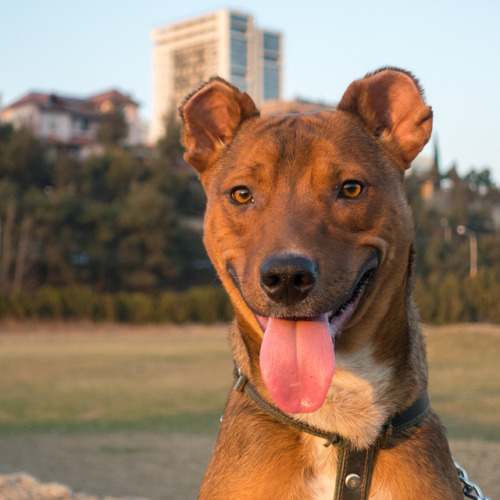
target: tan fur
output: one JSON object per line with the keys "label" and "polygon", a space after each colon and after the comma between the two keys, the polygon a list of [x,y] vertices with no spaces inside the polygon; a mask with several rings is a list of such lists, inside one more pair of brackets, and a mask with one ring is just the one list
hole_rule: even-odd
{"label": "tan fur", "polygon": [[359,448],[365,448],[374,442],[387,418],[391,415],[393,408],[385,402],[383,396],[390,388],[389,382],[392,378],[392,368],[388,365],[376,364],[372,355],[372,349],[369,344],[354,354],[337,356],[337,365],[334,378],[327,399],[321,408],[314,413],[297,415],[298,419],[329,432],[335,432],[348,439]]}
{"label": "tan fur", "polygon": [[[299,420],[349,439],[356,448],[373,445],[387,419],[410,405],[427,385],[427,365],[423,339],[412,297],[413,227],[403,188],[404,172],[431,136],[433,111],[425,104],[419,83],[407,72],[387,67],[349,85],[336,112],[261,118],[251,99],[223,80],[213,79],[188,98],[182,109],[185,158],[196,168],[208,197],[203,236],[205,245],[237,313],[229,336],[234,359],[266,401],[274,402],[261,377],[259,358],[263,332],[255,315],[287,319],[311,317],[336,311],[347,300],[366,269],[374,272],[359,303],[335,340],[336,368],[325,400],[318,410],[293,416]],[[324,441],[286,426],[257,407],[245,394],[231,390],[217,443],[200,491],[201,499],[332,499],[338,460],[335,447],[324,448]],[[432,412],[420,425],[392,438],[388,447],[378,451],[369,499],[457,499],[462,497],[443,429]],[[262,262],[275,255],[299,256],[318,265],[313,290],[291,304],[276,300],[262,286]],[[364,189],[354,201],[339,195],[345,181],[360,181]],[[253,196],[247,204],[235,203],[231,193],[243,185]]]}

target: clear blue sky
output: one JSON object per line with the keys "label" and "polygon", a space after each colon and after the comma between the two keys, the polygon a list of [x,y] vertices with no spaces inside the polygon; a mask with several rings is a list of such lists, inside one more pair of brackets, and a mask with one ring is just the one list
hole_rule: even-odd
{"label": "clear blue sky", "polygon": [[288,2],[272,0],[234,0],[229,3],[194,0],[179,2],[164,0],[88,0],[80,2],[64,0],[3,0],[0,21],[0,89],[3,107],[31,90],[52,91],[83,96],[114,87],[130,93],[141,103],[141,114],[145,120],[150,117],[151,87],[151,49],[150,32],[153,27],[225,7],[238,9],[254,15],[257,26],[282,31],[285,40],[284,81],[285,98],[298,97],[336,102],[351,81],[380,66],[391,65],[405,68],[417,75],[425,89],[428,103],[434,107],[434,132],[438,138],[442,165],[445,170],[456,161],[460,172],[490,166],[496,182],[500,182],[500,1],[424,0],[419,2],[358,0],[309,0],[305,2]]}

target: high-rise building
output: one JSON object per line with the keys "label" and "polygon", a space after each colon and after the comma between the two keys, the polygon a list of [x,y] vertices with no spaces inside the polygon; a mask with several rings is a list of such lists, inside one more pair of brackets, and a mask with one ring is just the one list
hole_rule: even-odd
{"label": "high-rise building", "polygon": [[280,99],[282,90],[282,38],[280,33],[271,31],[256,29],[252,16],[232,10],[224,9],[209,14],[156,28],[152,31],[153,51],[153,84],[152,117],[150,136],[151,142],[155,142],[164,134],[166,118],[183,102],[185,96],[211,77],[217,75],[229,81],[243,91],[248,92],[258,105],[266,101]]}

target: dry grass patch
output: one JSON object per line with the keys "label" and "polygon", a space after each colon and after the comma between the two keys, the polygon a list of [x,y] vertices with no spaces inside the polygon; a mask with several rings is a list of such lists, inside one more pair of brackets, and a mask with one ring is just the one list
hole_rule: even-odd
{"label": "dry grass patch", "polygon": [[426,328],[430,379],[429,387],[433,406],[447,426],[449,435],[455,438],[476,438],[500,441],[500,378],[498,374],[498,365],[500,361],[500,327],[493,325],[461,324]]}
{"label": "dry grass patch", "polygon": [[40,326],[23,327],[24,331],[10,331],[0,336],[0,364],[2,371],[0,382],[0,427],[11,429],[17,428],[88,424],[93,422],[105,427],[135,422],[140,426],[156,425],[160,422],[176,422],[174,417],[189,414],[213,415],[223,407],[230,381],[231,359],[226,338],[227,327],[140,327],[105,325],[79,328],[72,324],[67,332],[61,327],[37,331]]}

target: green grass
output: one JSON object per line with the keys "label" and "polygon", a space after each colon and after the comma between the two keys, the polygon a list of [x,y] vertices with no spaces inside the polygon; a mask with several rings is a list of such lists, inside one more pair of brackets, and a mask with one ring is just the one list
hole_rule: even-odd
{"label": "green grass", "polygon": [[[94,432],[135,431],[216,433],[232,378],[232,361],[226,338],[228,327],[162,327],[73,325],[69,326],[48,324],[22,330],[3,327],[0,336],[0,433],[49,432]],[[433,407],[438,412],[448,429],[451,438],[479,438],[500,441],[500,378],[497,373],[500,360],[500,327],[466,325],[428,329],[427,341],[430,370],[430,390]]]}

